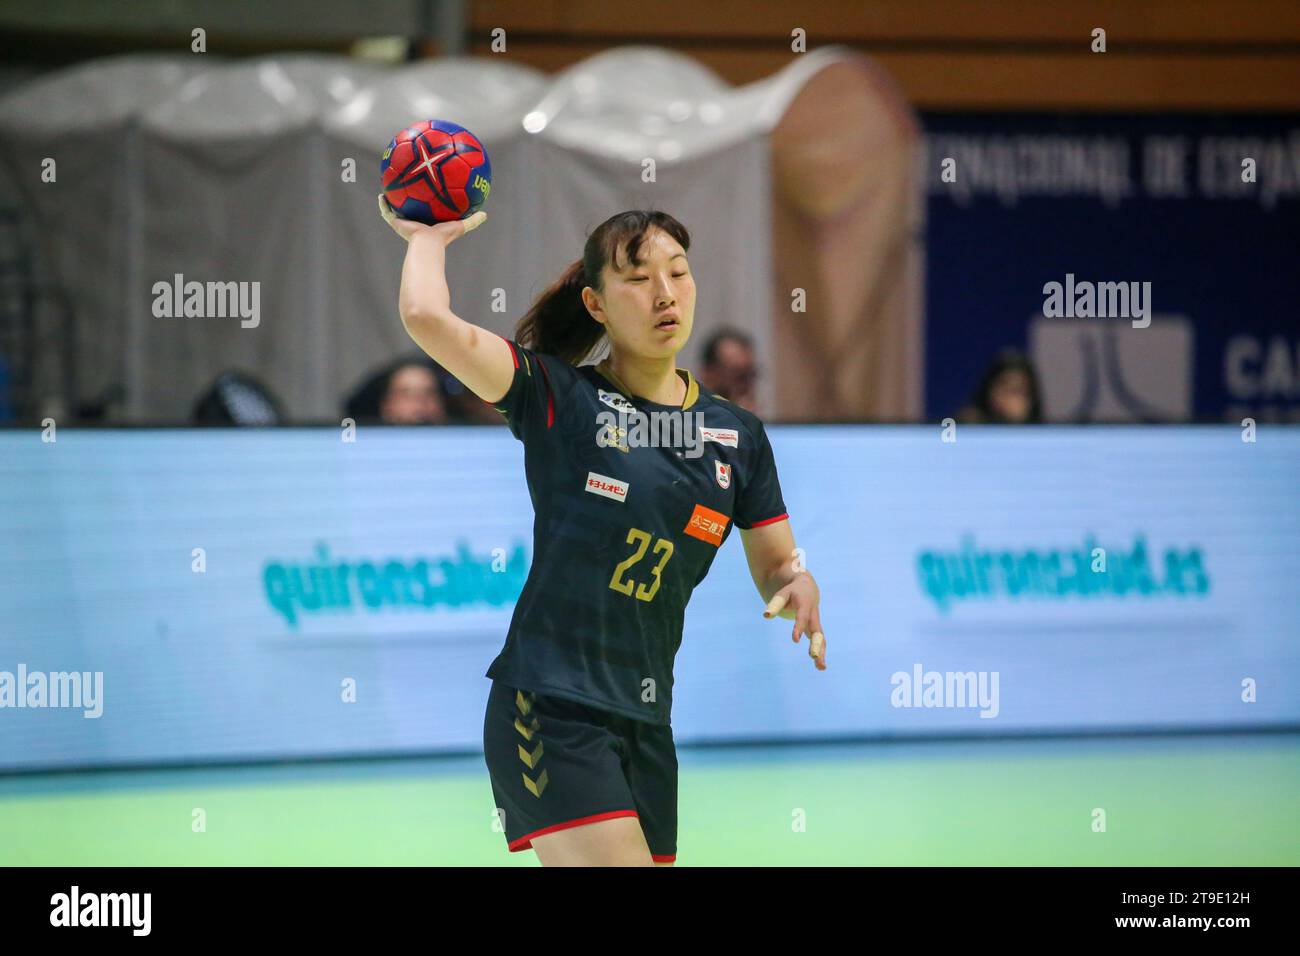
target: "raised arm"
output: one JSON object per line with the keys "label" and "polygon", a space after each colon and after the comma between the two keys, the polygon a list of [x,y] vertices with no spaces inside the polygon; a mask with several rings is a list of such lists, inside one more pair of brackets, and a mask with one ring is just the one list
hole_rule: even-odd
{"label": "raised arm", "polygon": [[479,397],[490,403],[500,401],[508,392],[514,376],[514,362],[509,345],[499,335],[465,321],[451,311],[449,290],[445,272],[446,249],[449,244],[486,220],[486,214],[480,211],[469,218],[430,226],[397,217],[382,195],[379,200],[381,213],[390,226],[408,242],[399,292],[399,313],[405,329],[420,348]]}

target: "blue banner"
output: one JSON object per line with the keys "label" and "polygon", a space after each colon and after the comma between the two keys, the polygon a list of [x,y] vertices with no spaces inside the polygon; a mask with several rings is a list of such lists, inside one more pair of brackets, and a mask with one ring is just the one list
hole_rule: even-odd
{"label": "blue banner", "polygon": [[[1300,421],[1300,116],[1072,116],[932,114],[926,116],[927,240],[926,413],[933,420],[952,415],[968,401],[997,349],[1014,346],[1028,352],[1042,379],[1046,418],[1058,421]],[[1059,299],[1068,309],[1053,315],[1049,284],[1074,292]]]}
{"label": "blue banner", "polygon": [[[769,429],[797,542],[822,591],[828,670],[818,673],[785,619],[765,620],[739,540],[728,541],[691,601],[676,669],[673,723],[678,741],[1300,725],[1300,607],[1294,596],[1300,569],[1299,428],[1263,425],[1251,443],[1235,427],[1018,429],[965,427],[948,443],[937,426],[775,426]],[[48,444],[34,431],[0,433],[0,769],[463,750],[480,748],[488,664],[499,651],[532,555],[532,513],[524,482],[521,446],[498,428],[362,429],[353,444],[326,428],[253,431],[60,431]]]}

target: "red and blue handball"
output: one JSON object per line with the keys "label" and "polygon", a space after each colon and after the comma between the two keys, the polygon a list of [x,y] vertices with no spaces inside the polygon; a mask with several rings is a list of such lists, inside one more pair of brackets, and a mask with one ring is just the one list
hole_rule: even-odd
{"label": "red and blue handball", "polygon": [[448,121],[435,119],[416,123],[398,132],[383,153],[380,166],[383,194],[398,216],[428,224],[467,218],[479,209],[487,199],[491,183],[491,167],[485,148],[475,135],[460,125]]}

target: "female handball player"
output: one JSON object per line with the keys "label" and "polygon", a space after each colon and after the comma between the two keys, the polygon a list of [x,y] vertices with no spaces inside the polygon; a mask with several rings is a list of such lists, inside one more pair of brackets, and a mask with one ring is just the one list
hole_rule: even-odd
{"label": "female handball player", "polygon": [[[445,274],[446,246],[486,221],[482,211],[462,220],[426,225],[397,217],[382,195],[379,201],[384,220],[408,242],[399,292],[400,319],[415,342],[475,394],[495,407],[524,446],[525,474],[535,514],[533,560],[502,650],[485,674],[492,679],[484,727],[485,758],[509,851],[534,849],[542,865],[672,865],[677,853],[677,760],[670,722],[673,660],[682,638],[685,606],[734,525],[740,528],[748,566],[766,606],[762,614],[793,619],[792,641],[806,634],[816,669],[826,668],[817,584],[798,559],[770,445],[761,420],[703,387],[674,361],[692,331],[696,289],[687,259],[690,235],[674,217],[659,211],[628,211],[612,216],[589,235],[583,253],[520,319],[512,341],[454,315]],[[578,363],[607,347],[607,356],[596,365]]]}

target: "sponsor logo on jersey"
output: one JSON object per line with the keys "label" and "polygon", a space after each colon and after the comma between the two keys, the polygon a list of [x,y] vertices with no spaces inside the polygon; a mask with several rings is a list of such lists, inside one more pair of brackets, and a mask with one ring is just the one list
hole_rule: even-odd
{"label": "sponsor logo on jersey", "polygon": [[631,412],[635,411],[635,406],[627,399],[619,393],[610,392],[603,389],[598,389],[598,396],[600,401],[621,412]]}
{"label": "sponsor logo on jersey", "polygon": [[730,519],[727,515],[697,503],[693,512],[684,530],[685,533],[717,547],[721,546],[723,534]]}
{"label": "sponsor logo on jersey", "polygon": [[621,502],[625,501],[628,491],[629,483],[592,472],[588,472],[585,491],[607,497]]}
{"label": "sponsor logo on jersey", "polygon": [[701,427],[701,437],[702,441],[711,441],[732,447],[738,447],[738,431],[733,429],[723,429],[719,428]]}
{"label": "sponsor logo on jersey", "polygon": [[598,431],[597,438],[598,447],[612,447],[624,453],[630,453],[630,448],[628,441],[628,429],[611,424],[606,424]]}
{"label": "sponsor logo on jersey", "polygon": [[731,465],[715,459],[715,475],[717,483],[721,488],[726,489],[730,487],[731,481]]}

